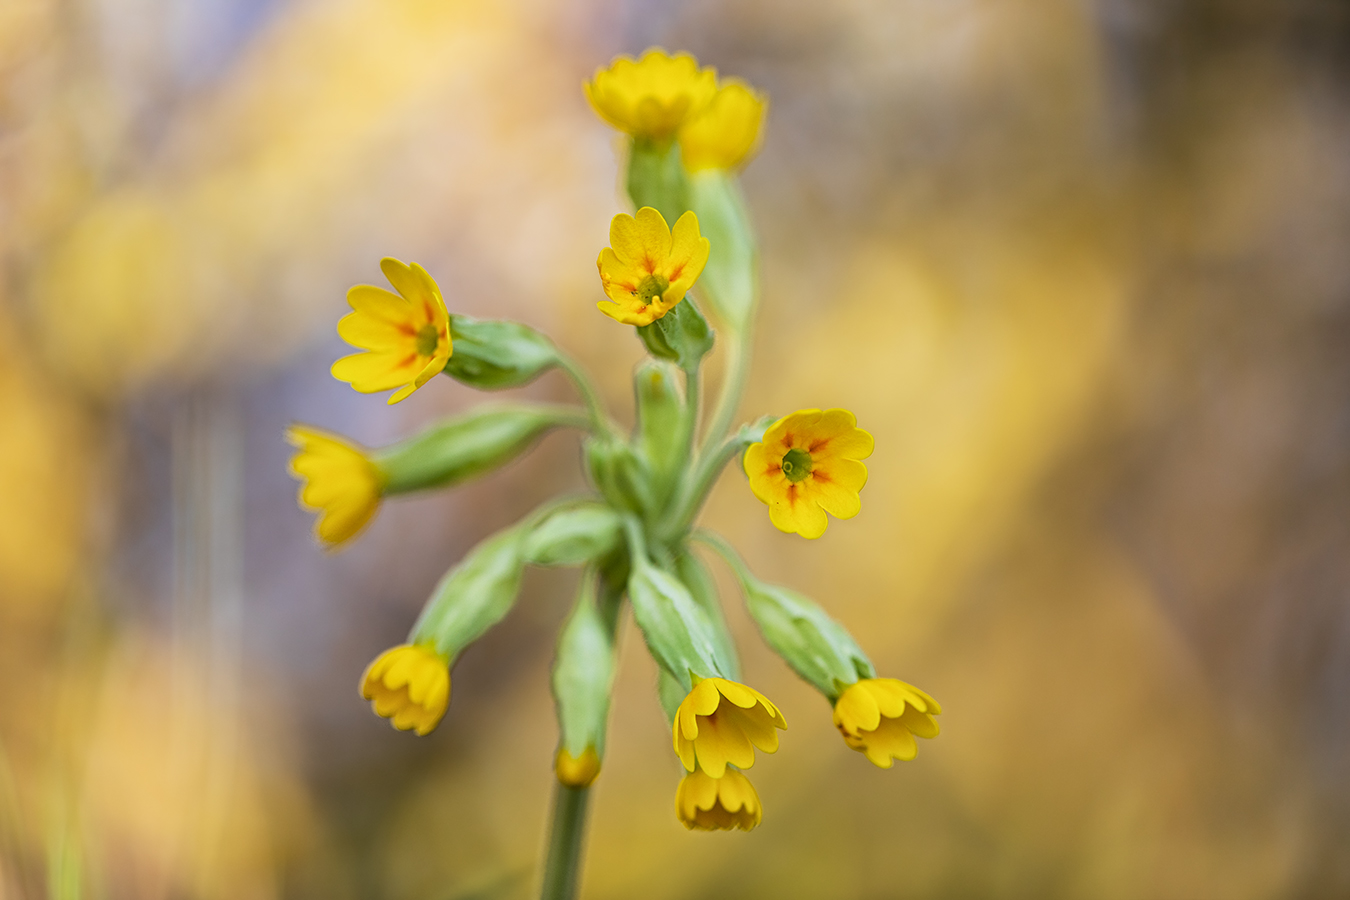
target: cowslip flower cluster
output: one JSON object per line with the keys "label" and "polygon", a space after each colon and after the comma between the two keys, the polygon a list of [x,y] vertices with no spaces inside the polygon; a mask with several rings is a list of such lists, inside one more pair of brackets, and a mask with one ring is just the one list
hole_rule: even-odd
{"label": "cowslip flower cluster", "polygon": [[[442,373],[470,387],[494,391],[522,386],[555,367],[571,378],[582,404],[493,403],[440,421],[394,445],[373,449],[305,424],[288,428],[302,507],[318,513],[314,533],[325,547],[337,548],[360,534],[385,498],[455,485],[518,458],[553,428],[579,430],[591,493],[546,502],[519,522],[486,537],[437,582],[406,641],[377,655],[360,679],[360,695],[397,729],[427,736],[444,720],[451,697],[451,670],[464,651],[512,610],[527,566],[581,568],[581,585],[559,635],[551,679],[560,735],[552,763],[559,787],[555,829],[578,828],[579,798],[603,771],[618,622],[627,605],[661,674],[657,695],[671,725],[672,748],[683,772],[674,794],[677,819],[691,830],[752,830],[764,817],[761,799],[746,775],[759,753],[774,754],[787,721],[771,699],[744,683],[715,583],[694,545],[713,550],[735,574],[749,613],[769,647],[827,700],[845,744],[881,768],[915,757],[919,738],[935,738],[940,705],[917,687],[879,675],[851,634],[812,600],[787,588],[759,580],[725,539],[694,524],[719,472],[737,458],[775,528],[813,540],[825,532],[829,515],[842,520],[858,515],[874,440],[848,409],[808,409],[734,425],[758,303],[755,241],[735,174],[758,147],[767,102],[750,87],[700,67],[694,57],[652,49],[636,60],[621,57],[586,85],[586,96],[603,119],[628,134],[626,185],[635,214],[615,214],[597,263],[604,316],[631,327],[649,354],[634,372],[638,424],[628,434],[612,420],[585,370],[541,332],[521,323],[479,320],[450,311],[436,282],[423,267],[386,258],[380,265],[394,292],[363,284],[347,293],[352,311],[338,322],[340,336],[362,351],[334,362],[332,374],[362,392],[396,390],[388,402],[401,401]],[[699,377],[704,359],[720,338],[731,350],[714,411],[704,417]],[[572,877],[552,865],[545,885]],[[557,846],[574,852],[580,842],[564,838]]]}

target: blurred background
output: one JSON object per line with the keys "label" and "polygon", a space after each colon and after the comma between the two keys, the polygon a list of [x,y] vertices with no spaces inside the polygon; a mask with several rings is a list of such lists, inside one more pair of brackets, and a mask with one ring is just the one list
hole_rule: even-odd
{"label": "blurred background", "polygon": [[[849,406],[878,440],[861,514],[812,544],[779,532],[732,469],[703,516],[738,544],[760,576],[809,592],[856,632],[883,672],[916,683],[944,702],[943,735],[886,772],[842,745],[826,704],[763,648],[719,569],[749,681],[779,702],[791,724],[779,753],[753,767],[766,818],[753,834],[688,834],[671,809],[679,771],[653,688],[656,671],[628,626],[605,771],[596,787],[583,895],[590,898],[1321,898],[1350,894],[1350,148],[1350,8],[1337,0],[887,0],[756,2],[317,0],[3,0],[0,22],[0,898],[431,900],[529,896],[548,812],[555,731],[546,673],[575,574],[533,571],[517,610],[460,662],[450,713],[430,738],[395,733],[356,694],[363,665],[404,635],[434,581],[475,542],[553,493],[583,485],[575,435],[554,434],[524,460],[455,492],[388,504],[361,540],[337,555],[317,549],[287,473],[282,427],[297,418],[380,446],[480,399],[444,378],[393,409],[329,377],[348,285],[379,281],[381,255],[422,262],[440,281],[452,310],[535,324],[589,364],[621,418],[632,420],[628,376],[642,349],[627,330],[599,315],[594,258],[620,200],[614,134],[587,109],[580,83],[615,55],[659,44],[751,81],[772,96],[766,143],[743,180],[763,246],[764,304],[745,416],[816,406]],[[520,393],[540,400],[573,397],[556,373]]]}

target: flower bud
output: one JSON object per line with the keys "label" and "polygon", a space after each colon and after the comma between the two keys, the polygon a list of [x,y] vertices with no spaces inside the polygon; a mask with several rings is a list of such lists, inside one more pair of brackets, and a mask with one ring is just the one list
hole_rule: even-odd
{"label": "flower bud", "polygon": [[646,557],[644,547],[635,522],[630,519],[627,524],[632,565],[628,582],[628,593],[635,620],[653,657],[674,679],[685,693],[692,689],[695,675],[701,678],[726,675],[731,666],[719,651],[714,627],[703,610],[678,577],[653,565]]}
{"label": "flower bud", "polygon": [[597,490],[615,508],[641,514],[654,506],[649,469],[645,459],[638,455],[629,443],[607,436],[591,438],[584,445],[584,455],[588,472]]}
{"label": "flower bud", "polygon": [[685,458],[688,427],[685,402],[677,368],[660,360],[648,359],[640,363],[634,374],[637,416],[637,450],[647,461],[653,477],[655,502],[657,506],[663,505],[673,489],[676,477]]}
{"label": "flower bud", "polygon": [[736,169],[745,163],[757,150],[761,140],[762,125],[767,108],[767,99],[745,83],[732,79],[723,84],[702,111],[686,120],[679,133],[683,163],[690,172],[712,169],[721,170]]}
{"label": "flower bud", "polygon": [[585,787],[597,776],[603,756],[611,689],[615,668],[615,628],[618,617],[620,593],[608,590],[597,601],[595,573],[592,569],[583,581],[576,603],[560,634],[552,674],[552,686],[561,733],[555,771],[560,781],[574,787]]}
{"label": "flower bud", "polygon": [[620,545],[622,538],[622,520],[611,507],[597,502],[581,501],[548,514],[530,527],[524,538],[524,556],[530,564],[552,566],[575,566],[608,556]]}
{"label": "flower bud", "polygon": [[739,663],[738,654],[726,622],[722,606],[713,577],[701,560],[686,545],[678,548],[674,557],[674,572],[706,615],[711,626],[719,657],[725,662],[728,678],[739,679]]}
{"label": "flower bud", "polygon": [[580,410],[565,406],[502,404],[483,407],[433,426],[415,437],[375,453],[375,462],[385,480],[385,493],[393,494],[451,485],[494,469],[517,457],[549,430],[562,426],[587,427],[589,420]]}
{"label": "flower bud", "polygon": [[450,328],[454,343],[454,352],[445,365],[445,373],[465,384],[482,390],[494,390],[521,386],[533,380],[558,362],[557,350],[552,341],[541,333],[523,324],[506,321],[483,321],[460,315],[451,315]]}
{"label": "flower bud", "polygon": [[454,567],[439,582],[413,630],[409,643],[430,645],[451,664],[466,647],[475,641],[507,614],[517,598],[524,566],[524,525],[515,525],[480,542]]}
{"label": "flower bud", "polygon": [[845,628],[829,616],[815,603],[805,596],[781,586],[766,584],[753,576],[733,549],[720,536],[702,531],[699,538],[719,552],[737,575],[746,598],[748,610],[766,642],[801,677],[815,687],[833,703],[843,691],[861,679],[874,678],[875,669],[866,655]]}

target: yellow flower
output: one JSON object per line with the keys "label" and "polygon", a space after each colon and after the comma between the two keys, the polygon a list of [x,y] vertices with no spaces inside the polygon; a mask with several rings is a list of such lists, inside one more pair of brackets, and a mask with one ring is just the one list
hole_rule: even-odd
{"label": "yellow flower", "polygon": [[909,760],[915,757],[918,749],[914,737],[932,738],[938,735],[940,729],[933,716],[942,713],[938,702],[918,688],[893,678],[874,678],[859,681],[844,691],[835,704],[833,720],[849,747],[865,754],[872,763],[881,768],[891,768],[893,759]]}
{"label": "yellow flower", "polygon": [[649,48],[637,62],[626,56],[617,57],[607,69],[598,70],[593,80],[584,86],[587,98],[600,117],[616,128],[636,138],[658,141],[670,138],[691,114],[696,113],[712,99],[716,90],[716,71],[712,67],[700,69],[696,58],[684,52],[671,56],[659,48]]}
{"label": "yellow flower", "polygon": [[303,508],[319,512],[314,531],[317,538],[330,547],[343,543],[360,532],[378,510],[383,486],[383,475],[361,449],[335,435],[303,425],[293,424],[285,430],[286,441],[300,449],[290,460],[291,475],[306,482],[299,489],[298,500]]}
{"label": "yellow flower", "polygon": [[388,400],[389,405],[401,401],[443,370],[453,351],[449,315],[437,284],[419,264],[407,265],[395,259],[386,258],[381,261],[381,269],[398,294],[371,285],[358,285],[348,291],[347,299],[353,311],[339,321],[338,334],[350,344],[368,351],[343,357],[332,364],[331,373],[337,380],[348,382],[357,392],[372,393],[400,387]]}
{"label": "yellow flower", "polygon": [[610,300],[596,304],[602,312],[622,323],[643,326],[661,318],[680,301],[702,272],[710,253],[710,241],[700,235],[698,219],[692,211],[686,211],[670,230],[659,212],[649,206],[638,210],[636,217],[620,214],[612,217],[609,246],[601,251],[597,263],[604,290]]}
{"label": "yellow flower", "polygon": [[700,769],[686,774],[676,790],[676,812],[680,821],[687,829],[712,830],[729,830],[736,828],[747,832],[761,823],[762,807],[757,793],[748,778],[734,768],[728,768],[722,778],[714,778]]}
{"label": "yellow flower", "polygon": [[697,115],[686,121],[679,134],[683,161],[686,168],[692,171],[712,168],[731,169],[740,165],[758,149],[762,123],[768,102],[747,85],[737,81],[729,81],[719,88],[712,101]]}
{"label": "yellow flower", "polygon": [[672,727],[674,748],[686,770],[695,771],[696,766],[714,778],[723,778],[728,762],[740,768],[750,768],[754,762],[754,747],[771,754],[779,748],[776,729],[786,729],[785,720],[776,706],[759,692],[742,684],[717,677],[699,680],[680,705]]}
{"label": "yellow flower", "polygon": [[448,706],[451,686],[447,662],[431,646],[403,644],[385,651],[368,666],[362,677],[361,696],[372,702],[372,708],[379,716],[391,719],[391,724],[398,730],[414,730],[419,735],[426,735],[437,726]]}
{"label": "yellow flower", "polygon": [[854,517],[860,510],[859,492],[867,481],[867,468],[860,460],[871,455],[874,443],[871,434],[857,427],[855,414],[843,409],[807,409],[785,416],[767,429],[763,442],[751,445],[744,455],[744,466],[753,494],[770,507],[771,522],[779,529],[813,539],[822,535],[827,527],[826,511],[841,519]]}
{"label": "yellow flower", "polygon": [[574,757],[564,748],[559,748],[555,760],[555,774],[560,783],[572,787],[587,787],[597,778],[601,768],[601,763],[595,748],[588,745],[579,757]]}

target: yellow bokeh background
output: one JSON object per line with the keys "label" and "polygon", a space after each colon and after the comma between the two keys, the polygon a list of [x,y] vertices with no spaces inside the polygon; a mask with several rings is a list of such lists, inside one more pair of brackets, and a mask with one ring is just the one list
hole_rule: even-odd
{"label": "yellow bokeh background", "polygon": [[[569,572],[531,572],[518,608],[456,667],[451,711],[429,738],[394,733],[356,694],[364,663],[402,637],[437,578],[477,540],[582,478],[575,435],[552,435],[527,458],[455,492],[389,503],[353,548],[324,555],[285,472],[284,424],[301,419],[378,447],[479,399],[443,378],[393,409],[328,377],[348,285],[378,281],[380,256],[419,261],[439,280],[452,311],[529,322],[585,362],[620,419],[631,421],[629,374],[643,350],[627,329],[599,315],[594,258],[622,201],[617,138],[587,107],[580,84],[616,54],[682,48],[771,96],[768,132],[743,184],[761,238],[763,304],[744,416],[845,405],[877,439],[861,514],[812,543],[775,530],[733,466],[703,513],[764,577],[812,595],[853,631],[883,673],[916,683],[943,702],[942,735],[887,772],[842,745],[825,703],[762,646],[726,572],[717,570],[749,681],[781,706],[791,727],[751,772],[766,812],[754,833],[689,834],[673,816],[678,769],[639,635],[627,625],[605,766],[594,792],[582,897],[1255,899],[1346,895],[1350,830],[1350,157],[1349,19],[1335,3],[1108,0],[714,3],[391,0],[10,0],[0,5],[0,870],[0,899],[523,898],[535,890],[557,739],[547,681],[554,637],[576,581]],[[573,398],[556,373],[517,393],[537,400]]]}

